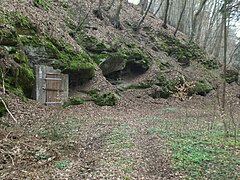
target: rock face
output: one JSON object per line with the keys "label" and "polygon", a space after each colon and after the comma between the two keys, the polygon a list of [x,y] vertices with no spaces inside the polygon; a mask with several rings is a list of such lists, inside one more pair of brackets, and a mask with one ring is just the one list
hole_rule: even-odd
{"label": "rock face", "polygon": [[[155,98],[166,98],[179,92],[179,87],[185,86],[184,82],[196,82],[195,86],[188,91],[189,95],[196,94],[205,95],[213,89],[211,85],[214,79],[208,79],[208,82],[200,81],[206,79],[208,70],[219,70],[220,64],[214,59],[209,59],[205,54],[204,50],[194,43],[182,38],[174,37],[169,33],[158,30],[153,26],[152,28],[146,27],[143,28],[144,34],[131,34],[132,28],[127,28],[121,31],[110,28],[109,32],[105,32],[109,25],[94,18],[88,21],[89,27],[84,26],[79,29],[76,27],[79,23],[77,19],[72,17],[73,14],[66,10],[72,6],[72,2],[66,9],[61,6],[62,17],[58,14],[54,14],[50,11],[46,11],[47,15],[52,15],[52,18],[43,17],[44,10],[39,15],[38,11],[31,11],[25,6],[32,6],[34,3],[20,3],[27,10],[23,12],[18,12],[19,8],[9,11],[4,8],[0,15],[0,59],[7,59],[3,62],[10,62],[12,68],[8,71],[6,84],[17,89],[22,89],[25,93],[31,91],[34,80],[33,66],[38,65],[47,65],[59,69],[64,73],[69,74],[71,85],[78,86],[83,84],[93,77],[101,77],[106,82],[110,85],[122,84],[127,85],[131,84],[131,88],[150,88],[156,85],[154,92],[150,95]],[[237,81],[239,74],[234,71],[230,70],[227,73],[227,80],[229,83]],[[200,67],[195,77],[191,77],[191,73],[195,73],[195,69],[191,69],[197,63],[196,68]],[[179,72],[185,79],[178,75],[171,75],[172,72]],[[59,8],[60,3],[54,3],[54,8]],[[1,48],[8,53],[1,54]],[[158,77],[156,77],[158,72],[163,73]],[[45,7],[36,5],[40,9]],[[220,79],[218,72],[216,77]],[[92,81],[96,84],[95,78]],[[151,65],[151,70],[147,71]],[[80,16],[79,12],[75,12]],[[205,77],[201,76],[203,73]]]}
{"label": "rock face", "polygon": [[16,34],[14,30],[15,29],[4,27],[0,27],[0,36],[1,34],[0,42],[0,46],[15,46],[17,45],[17,41]]}
{"label": "rock face", "polygon": [[109,74],[114,72],[123,70],[125,68],[126,64],[126,62],[127,62],[125,58],[119,55],[115,55],[117,56],[110,56],[108,57],[99,65],[103,73],[103,75],[109,75]]}
{"label": "rock face", "polygon": [[0,52],[0,58],[4,60],[0,62],[0,67],[6,71],[6,87],[8,87],[19,95],[30,97],[32,96],[32,91],[35,78],[33,69],[35,65],[45,65],[60,69],[64,72],[69,74],[73,81],[79,83],[93,77],[94,73],[94,64],[90,57],[84,52],[76,52],[72,46],[63,42],[59,39],[47,36],[49,34],[39,34],[34,26],[26,17],[17,13],[9,13],[4,14],[0,14]]}
{"label": "rock face", "polygon": [[103,56],[99,55],[99,58],[103,58],[99,60],[96,61],[100,62],[99,65],[102,71],[104,76],[109,77],[116,79],[115,77],[117,77],[125,75],[133,75],[131,74],[139,75],[145,73],[149,68],[149,58],[144,54],[135,50],[134,51],[130,49],[131,50],[124,52],[126,51],[111,53],[110,55],[106,55],[102,54],[106,57],[101,57]]}
{"label": "rock face", "polygon": [[37,46],[25,45],[24,48],[24,50],[32,67],[35,65],[53,65],[55,62],[57,58],[56,52],[53,51],[49,48],[47,48],[43,46]]}

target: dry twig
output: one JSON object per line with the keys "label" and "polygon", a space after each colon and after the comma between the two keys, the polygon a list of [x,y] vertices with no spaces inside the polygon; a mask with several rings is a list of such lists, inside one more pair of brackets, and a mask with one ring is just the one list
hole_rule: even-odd
{"label": "dry twig", "polygon": [[8,108],[5,102],[1,96],[0,99],[4,106],[7,111],[16,124],[18,123],[16,119]]}

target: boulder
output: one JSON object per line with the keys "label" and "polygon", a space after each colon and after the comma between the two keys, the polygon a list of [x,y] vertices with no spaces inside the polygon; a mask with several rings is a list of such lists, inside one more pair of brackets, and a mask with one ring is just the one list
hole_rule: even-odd
{"label": "boulder", "polygon": [[107,75],[114,72],[123,70],[125,68],[126,64],[126,60],[123,56],[119,55],[113,55],[108,57],[101,63],[99,65],[103,73],[103,75]]}
{"label": "boulder", "polygon": [[3,46],[16,46],[18,42],[16,33],[14,29],[12,29],[4,27],[5,28],[0,28],[0,37],[1,35],[0,41],[0,45]]}
{"label": "boulder", "polygon": [[233,69],[230,69],[226,71],[226,79],[227,83],[239,82],[238,81],[239,72],[237,70]]}
{"label": "boulder", "polygon": [[200,95],[202,96],[206,96],[212,89],[213,91],[213,87],[209,82],[205,81],[197,81],[193,87],[189,89],[188,90],[187,94],[190,96],[194,94]]}

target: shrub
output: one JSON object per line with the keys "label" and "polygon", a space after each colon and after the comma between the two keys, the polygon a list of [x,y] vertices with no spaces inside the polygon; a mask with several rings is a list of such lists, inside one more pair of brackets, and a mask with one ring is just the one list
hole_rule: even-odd
{"label": "shrub", "polygon": [[102,93],[97,90],[91,90],[93,91],[89,91],[90,96],[91,94],[92,99],[95,103],[96,104],[100,106],[112,106],[116,105],[117,101],[119,100],[119,96],[112,92],[102,92]]}

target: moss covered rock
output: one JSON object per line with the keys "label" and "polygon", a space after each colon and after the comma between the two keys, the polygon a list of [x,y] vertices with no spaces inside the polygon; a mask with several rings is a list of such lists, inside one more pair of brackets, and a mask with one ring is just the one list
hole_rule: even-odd
{"label": "moss covered rock", "polygon": [[188,90],[188,95],[190,96],[194,94],[200,95],[202,96],[206,96],[212,89],[213,91],[213,88],[211,84],[209,82],[205,81],[197,81],[193,87]]}
{"label": "moss covered rock", "polygon": [[169,97],[173,94],[173,92],[169,90],[167,86],[161,86],[163,87],[158,87],[154,89],[152,93],[149,95],[155,99],[156,98],[163,98],[165,99]]}
{"label": "moss covered rock", "polygon": [[183,77],[181,76],[180,75],[173,78],[169,77],[167,77],[165,73],[159,72],[156,77],[156,81],[157,80],[155,83],[156,85],[153,91],[150,95],[151,97],[156,98],[166,98],[170,97],[170,96],[178,91],[176,87],[184,83]]}
{"label": "moss covered rock", "polygon": [[85,101],[85,100],[79,97],[70,97],[72,98],[68,98],[70,99],[64,103],[64,107],[67,107],[73,105],[79,105],[84,103]]}
{"label": "moss covered rock", "polygon": [[3,46],[16,46],[18,41],[17,40],[17,36],[15,30],[16,29],[11,28],[3,27],[5,28],[0,28],[0,45]]}
{"label": "moss covered rock", "polygon": [[238,81],[239,74],[238,70],[232,69],[231,70],[227,70],[226,73],[226,79],[227,83],[239,82]]}
{"label": "moss covered rock", "polygon": [[109,56],[101,63],[99,65],[103,73],[103,75],[107,75],[114,72],[123,70],[125,68],[126,64],[126,58],[120,55],[116,54],[117,55],[111,55]]}
{"label": "moss covered rock", "polygon": [[95,102],[95,104],[99,105],[100,106],[112,106],[116,105],[116,104],[120,98],[119,97],[118,95],[112,92],[101,92],[98,90],[93,90],[88,92],[91,96],[92,98],[91,100]]}
{"label": "moss covered rock", "polygon": [[64,44],[61,40],[52,38],[45,36],[38,36],[40,37],[32,36],[24,36],[22,35],[18,37],[23,44],[26,52],[27,52],[27,56],[32,66],[36,64],[46,65],[50,65],[60,69],[65,73],[67,73],[72,77],[80,79],[88,79],[94,76],[94,66],[93,62],[87,54],[83,52],[79,53],[74,51],[72,46]]}
{"label": "moss covered rock", "polygon": [[153,85],[154,85],[155,82],[151,80],[147,80],[145,81],[133,84],[128,85],[123,88],[125,89],[144,89],[149,88]]}
{"label": "moss covered rock", "polygon": [[149,68],[150,63],[149,62],[149,58],[144,51],[139,49],[134,46],[136,45],[129,46],[129,44],[125,46],[123,44],[122,46],[114,44],[114,46],[102,41],[100,43],[95,37],[91,36],[83,35],[82,39],[82,43],[83,45],[90,54],[90,55],[93,59],[99,65],[102,70],[104,75],[109,75],[109,74],[126,70],[125,72],[132,73],[138,73],[140,74],[146,72]]}
{"label": "moss covered rock", "polygon": [[169,56],[176,58],[180,65],[184,66],[185,67],[190,65],[192,61],[195,61],[201,63],[205,68],[210,69],[216,69],[220,66],[217,60],[215,59],[209,59],[205,54],[204,50],[196,44],[192,42],[181,41],[178,39],[172,36],[170,36],[161,32],[156,32],[155,36],[157,37],[155,41],[155,46],[154,50],[159,50],[167,52]]}

